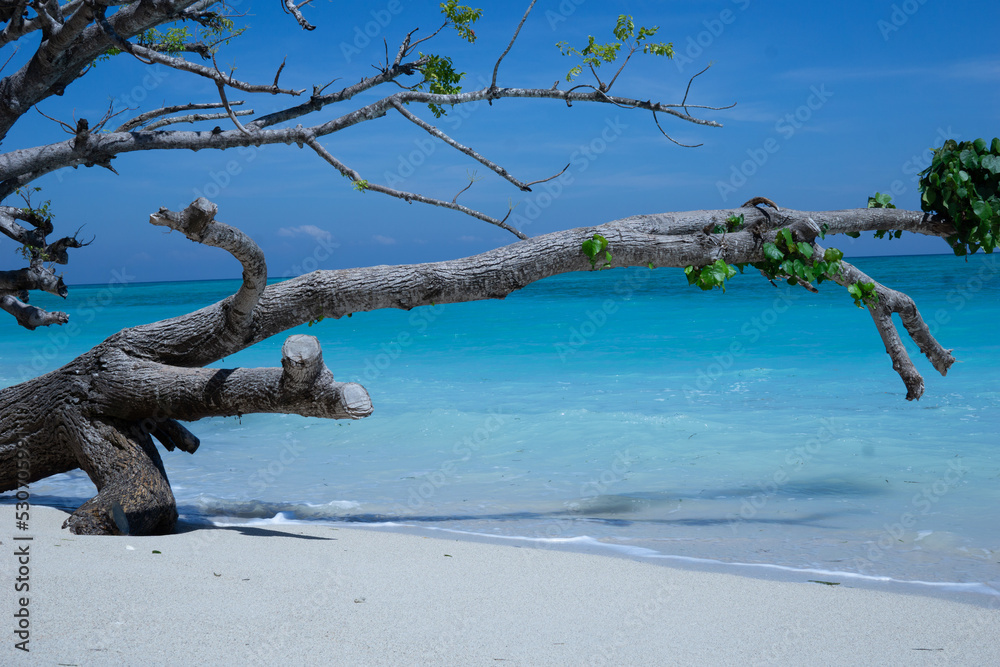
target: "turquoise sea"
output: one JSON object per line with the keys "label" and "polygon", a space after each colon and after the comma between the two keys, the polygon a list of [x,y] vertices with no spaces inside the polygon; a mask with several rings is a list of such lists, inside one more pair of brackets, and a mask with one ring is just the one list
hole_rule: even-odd
{"label": "turquoise sea", "polygon": [[[735,280],[725,294],[690,288],[680,270],[619,269],[544,279],[501,301],[363,313],[294,331],[319,336],[327,363],[338,379],[364,383],[374,400],[374,415],[358,422],[334,422],[275,414],[204,420],[189,426],[203,441],[196,455],[162,452],[183,517],[216,522],[345,521],[528,539],[537,544],[612,550],[640,558],[695,563],[719,561],[732,568],[804,569],[820,580],[928,582],[928,589],[1000,595],[1000,277],[1000,258],[933,256],[859,259],[856,264],[875,278],[912,296],[944,346],[960,360],[943,378],[909,345],[928,387],[922,400],[910,403],[869,317],[837,286],[823,285],[818,296],[748,274]],[[65,303],[41,294],[33,302],[67,310],[76,326],[26,332],[6,320],[0,332],[0,382],[4,387],[57,367],[119,329],[191,311],[232,293],[237,281],[131,284],[115,275],[108,284],[73,288]],[[95,492],[87,477],[78,471],[33,484],[33,501],[73,509]],[[220,366],[276,366],[284,335],[225,360]]]}

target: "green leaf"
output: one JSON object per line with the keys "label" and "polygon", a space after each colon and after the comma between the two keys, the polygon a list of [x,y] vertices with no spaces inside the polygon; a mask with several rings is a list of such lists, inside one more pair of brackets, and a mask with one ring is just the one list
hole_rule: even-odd
{"label": "green leaf", "polygon": [[877,192],[874,196],[868,198],[868,208],[896,208],[896,206],[891,203],[891,195]]}
{"label": "green leaf", "polygon": [[[426,84],[429,92],[434,94],[449,95],[461,92],[461,87],[457,84],[464,78],[465,72],[455,72],[451,58],[434,55],[429,55],[427,63],[418,70],[423,74],[424,80],[415,86],[414,90],[422,90]],[[431,103],[427,105],[435,116],[439,118],[447,113],[438,105]]]}
{"label": "green leaf", "polygon": [[611,252],[607,250],[608,246],[608,242],[606,238],[599,234],[595,233],[591,239],[584,240],[581,245],[582,252],[589,258],[592,268],[596,268],[597,258],[601,253],[605,254],[605,262],[601,268],[608,268],[612,259]]}
{"label": "green leaf", "polygon": [[824,260],[828,262],[837,262],[843,259],[844,253],[838,249],[834,248],[827,248],[824,253]]}
{"label": "green leaf", "polygon": [[1000,175],[1000,156],[994,155],[985,155],[981,161],[981,167],[986,170],[995,175]]}
{"label": "green leaf", "polygon": [[979,200],[972,203],[973,212],[978,216],[980,220],[987,223],[993,217],[993,212],[989,204],[981,200]]}
{"label": "green leaf", "polygon": [[762,250],[766,258],[775,262],[779,262],[784,259],[784,255],[774,243],[768,242],[763,244]]}
{"label": "green leaf", "polygon": [[812,256],[813,252],[813,247],[811,244],[804,242],[799,242],[797,245],[799,252],[804,256],[808,258]]}

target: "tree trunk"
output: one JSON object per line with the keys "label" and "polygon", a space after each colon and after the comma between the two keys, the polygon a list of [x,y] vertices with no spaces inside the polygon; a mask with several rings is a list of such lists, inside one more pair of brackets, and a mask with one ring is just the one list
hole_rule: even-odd
{"label": "tree trunk", "polygon": [[[472,257],[438,263],[316,272],[265,288],[266,264],[258,246],[238,230],[215,220],[216,206],[201,198],[180,213],[160,209],[150,222],[182,232],[193,241],[226,249],[243,263],[243,282],[236,295],[188,315],[123,330],[54,372],[0,391],[0,492],[81,467],[96,484],[99,493],[73,513],[64,526],[79,534],[160,534],[174,530],[177,508],[154,439],[168,449],[194,453],[200,442],[179,422],[259,412],[356,419],[371,415],[372,403],[364,387],[336,381],[324,363],[318,341],[311,336],[289,336],[282,349],[281,368],[208,369],[204,366],[297,325],[322,317],[336,318],[362,311],[498,298],[546,276],[593,269],[580,245],[598,233],[608,239],[612,266],[701,267],[721,259],[730,263],[760,262],[763,242],[774,241],[776,229],[789,227],[797,240],[813,244],[817,258],[823,252],[814,242],[821,225],[831,234],[877,229],[899,229],[940,236],[953,233],[946,221],[920,212],[880,209],[825,212],[767,211],[756,208],[636,216],[595,227],[574,229],[528,239]],[[955,358],[933,338],[911,299],[875,282],[879,303],[869,309],[911,399],[919,398],[924,384],[904,350],[890,315],[899,313],[904,326],[939,372],[945,374]],[[844,286],[870,278],[845,262],[840,273],[828,276]],[[736,213],[746,217],[742,231],[716,234],[711,232]]]}

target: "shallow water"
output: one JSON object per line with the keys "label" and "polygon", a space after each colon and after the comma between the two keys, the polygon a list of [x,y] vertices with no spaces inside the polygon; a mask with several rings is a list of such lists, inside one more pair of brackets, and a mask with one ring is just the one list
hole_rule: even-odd
{"label": "shallow water", "polygon": [[[943,378],[909,345],[928,387],[922,400],[909,403],[869,317],[836,285],[823,285],[817,296],[747,274],[721,294],[689,288],[680,270],[631,269],[567,275],[542,281],[499,301],[366,313],[297,330],[320,337],[326,362],[338,379],[363,382],[374,400],[375,413],[359,422],[329,422],[292,416],[252,415],[237,419],[207,419],[190,426],[203,442],[198,454],[163,453],[182,515],[222,521],[265,519],[384,522],[538,539],[588,537],[626,551],[644,547],[661,554],[935,582],[990,583],[1000,591],[1000,533],[994,516],[1000,503],[1000,342],[1000,259],[935,256],[857,260],[873,277],[912,296],[939,339],[960,361]],[[3,326],[0,382],[8,385],[57,367],[120,328],[187,312],[229,294],[237,284],[228,281],[77,287],[65,304],[40,295],[35,302],[68,311],[77,328],[30,332]],[[87,477],[78,471],[33,484],[34,499],[72,509],[95,492]],[[278,366],[282,335],[224,361],[220,366]]]}

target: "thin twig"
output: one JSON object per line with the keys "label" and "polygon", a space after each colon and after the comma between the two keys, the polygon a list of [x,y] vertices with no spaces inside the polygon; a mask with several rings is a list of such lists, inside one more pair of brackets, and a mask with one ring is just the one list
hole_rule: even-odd
{"label": "thin twig", "polygon": [[511,49],[517,37],[536,1],[537,0],[533,0],[525,12],[508,45],[495,64],[492,77],[490,88],[491,91],[495,89],[499,66],[501,62]]}
{"label": "thin twig", "polygon": [[[523,240],[529,237],[505,222],[506,217],[502,220],[498,220],[481,212],[459,204],[425,196],[420,194],[403,191],[372,183],[367,183],[365,189],[381,193],[410,202],[415,201],[458,211],[502,228]],[[355,182],[363,181],[360,174],[340,161],[326,150],[313,136],[308,136],[302,141],[311,148],[322,158],[337,169],[342,174]]]}
{"label": "thin twig", "polygon": [[420,127],[433,136],[440,139],[457,150],[471,157],[513,184],[523,191],[531,191],[528,186],[510,174],[506,169],[483,156],[473,149],[458,142],[443,132],[413,114],[401,103],[394,99],[390,102],[396,110],[407,119]]}
{"label": "thin twig", "polygon": [[250,136],[251,132],[244,127],[239,121],[236,115],[233,111],[228,102],[225,91],[225,86],[221,81],[217,81],[217,87],[224,107],[229,117],[233,122],[239,131],[245,135]]}
{"label": "thin twig", "polygon": [[[152,131],[168,125],[180,123],[191,123],[229,118],[228,113],[216,113],[214,114],[192,114],[184,116],[165,118],[150,124],[143,129],[143,131]],[[254,110],[240,110],[233,113],[238,116],[252,115]]]}
{"label": "thin twig", "polygon": [[[423,42],[427,41],[431,39],[435,36],[444,28],[449,24],[446,22],[443,24],[429,36],[421,39],[409,45],[407,49],[404,54],[404,57],[410,54],[416,46]],[[406,39],[409,40],[409,35],[416,31],[416,29],[408,34]]]}
{"label": "thin twig", "polygon": [[67,133],[76,135],[76,128],[73,127],[64,122],[50,116],[41,111],[36,105],[34,108],[39,114],[48,119],[61,125]]}
{"label": "thin twig", "polygon": [[550,181],[555,179],[564,174],[570,165],[569,162],[562,170],[554,175],[547,178],[541,179],[534,181],[525,184],[526,187],[533,185]]}
{"label": "thin twig", "polygon": [[666,138],[675,144],[682,147],[694,148],[702,146],[704,144],[691,145],[687,145],[677,141],[668,135],[662,128],[658,120],[655,109],[652,113],[653,113],[654,120],[657,127]]}
{"label": "thin twig", "polygon": [[708,70],[712,65],[710,62],[704,69],[699,72],[695,74],[690,78],[686,88],[685,94],[680,105],[690,116],[690,113],[686,105],[686,101],[692,84],[694,79],[702,74]]}
{"label": "thin twig", "polygon": [[469,183],[454,196],[452,200],[453,204],[457,203],[457,198],[463,193],[469,189],[470,189],[476,180],[470,179]]}
{"label": "thin twig", "polygon": [[[117,132],[126,132],[143,125],[147,122],[158,117],[181,111],[202,110],[224,108],[221,102],[216,103],[205,103],[176,105],[164,107],[146,112],[124,123],[115,130]],[[238,100],[229,103],[231,107],[243,105],[246,101]],[[239,115],[246,115],[242,113]]]}

